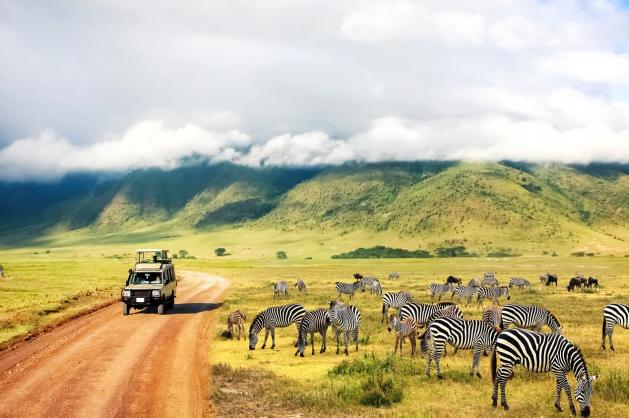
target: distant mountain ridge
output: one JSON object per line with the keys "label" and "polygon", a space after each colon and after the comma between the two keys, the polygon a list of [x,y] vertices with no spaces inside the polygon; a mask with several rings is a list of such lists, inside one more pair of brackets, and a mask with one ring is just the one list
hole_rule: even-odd
{"label": "distant mountain ridge", "polygon": [[518,163],[390,162],[369,164],[356,163],[330,167],[302,168],[271,167],[251,168],[226,163],[213,165],[201,164],[166,171],[155,169],[137,171],[115,180],[103,181],[87,176],[70,177],[55,185],[19,184],[0,184],[0,193],[6,202],[0,206],[0,230],[6,235],[16,232],[41,235],[53,230],[129,231],[158,222],[201,230],[246,225],[251,228],[279,229],[297,233],[301,230],[316,230],[345,234],[355,230],[393,233],[435,245],[446,243],[467,243],[473,247],[497,248],[529,242],[568,243],[572,240],[602,239],[623,246],[629,238],[629,165],[595,164],[586,166],[546,165]]}

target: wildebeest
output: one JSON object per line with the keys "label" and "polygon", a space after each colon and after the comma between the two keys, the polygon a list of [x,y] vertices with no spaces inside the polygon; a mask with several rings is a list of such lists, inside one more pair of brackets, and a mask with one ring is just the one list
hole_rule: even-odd
{"label": "wildebeest", "polygon": [[446,280],[446,284],[462,284],[462,279],[449,275]]}
{"label": "wildebeest", "polygon": [[363,275],[359,273],[355,273],[354,275],[353,273],[353,277],[356,279],[354,280],[361,280],[363,277]]}
{"label": "wildebeest", "polygon": [[548,273],[544,274],[540,276],[540,281],[545,282],[546,286],[548,286],[554,283],[556,287],[558,284],[558,277],[559,276]]}
{"label": "wildebeest", "polygon": [[589,277],[585,286],[588,288],[592,288],[593,285],[596,289],[599,289],[599,280],[593,277]]}
{"label": "wildebeest", "polygon": [[574,277],[572,278],[571,278],[568,287],[567,285],[567,290],[570,291],[574,291],[575,288],[579,288],[581,290],[582,286],[586,285],[587,281],[588,280],[583,277]]}

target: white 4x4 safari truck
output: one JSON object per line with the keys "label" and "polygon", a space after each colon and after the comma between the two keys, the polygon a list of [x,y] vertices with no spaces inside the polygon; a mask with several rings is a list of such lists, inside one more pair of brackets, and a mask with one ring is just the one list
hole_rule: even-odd
{"label": "white 4x4 safari truck", "polygon": [[168,250],[156,249],[138,249],[136,262],[134,268],[129,270],[129,275],[125,286],[121,292],[121,298],[123,305],[123,314],[128,315],[131,308],[142,309],[148,307],[156,307],[159,315],[163,314],[165,310],[173,307],[175,302],[177,282],[174,267],[172,260],[168,258]]}

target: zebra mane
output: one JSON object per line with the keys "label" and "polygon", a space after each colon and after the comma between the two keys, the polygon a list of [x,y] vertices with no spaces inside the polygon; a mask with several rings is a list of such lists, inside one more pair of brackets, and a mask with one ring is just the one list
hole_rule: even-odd
{"label": "zebra mane", "polygon": [[[250,334],[254,326],[258,320],[259,319],[260,319],[264,312],[265,311],[258,313],[251,322],[250,329],[249,327],[249,332]],[[260,321],[262,321],[261,319]]]}
{"label": "zebra mane", "polygon": [[575,355],[576,357],[575,362],[576,364],[578,360],[580,360],[583,366],[583,371],[582,369],[581,373],[577,374],[577,370],[574,369],[574,365],[572,365],[573,367],[573,371],[575,375],[575,376],[578,380],[582,374],[585,374],[585,377],[589,379],[589,373],[586,361],[584,356],[580,347],[579,347],[573,343],[570,342],[571,347],[575,350]]}

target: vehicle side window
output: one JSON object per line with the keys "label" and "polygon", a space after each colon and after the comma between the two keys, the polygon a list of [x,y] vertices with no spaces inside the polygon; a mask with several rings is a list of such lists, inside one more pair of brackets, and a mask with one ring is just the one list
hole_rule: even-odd
{"label": "vehicle side window", "polygon": [[165,278],[164,283],[166,284],[170,282],[170,270],[166,270],[165,274],[164,275]]}

